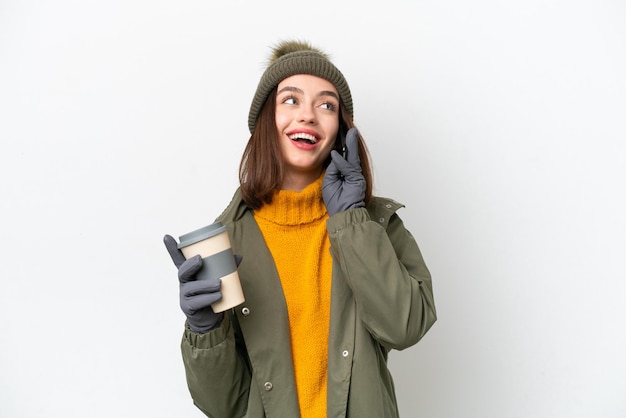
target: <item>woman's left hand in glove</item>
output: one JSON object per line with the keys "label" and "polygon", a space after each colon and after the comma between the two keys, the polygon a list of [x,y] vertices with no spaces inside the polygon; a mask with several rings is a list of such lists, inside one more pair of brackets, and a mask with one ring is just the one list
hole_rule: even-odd
{"label": "woman's left hand in glove", "polygon": [[364,207],[364,203],[366,186],[366,182],[361,169],[359,154],[358,139],[358,132],[356,128],[351,128],[348,132],[346,137],[347,159],[345,159],[335,150],[330,151],[332,160],[327,168],[322,187],[323,198],[328,212],[330,216],[349,209]]}

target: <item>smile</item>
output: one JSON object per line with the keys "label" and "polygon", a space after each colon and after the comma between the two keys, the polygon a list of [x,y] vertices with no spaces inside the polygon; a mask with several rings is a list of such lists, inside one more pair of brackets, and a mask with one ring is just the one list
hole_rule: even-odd
{"label": "smile", "polygon": [[291,140],[299,142],[304,142],[310,144],[316,144],[318,139],[314,136],[309,134],[303,133],[297,133],[295,134],[288,135],[288,136]]}

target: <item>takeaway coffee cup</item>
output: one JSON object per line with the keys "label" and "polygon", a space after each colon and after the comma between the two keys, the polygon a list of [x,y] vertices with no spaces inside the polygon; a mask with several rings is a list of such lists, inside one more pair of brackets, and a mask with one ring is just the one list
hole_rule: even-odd
{"label": "takeaway coffee cup", "polygon": [[227,229],[219,222],[212,224],[180,236],[178,247],[187,259],[198,254],[203,258],[203,266],[197,274],[197,280],[216,278],[221,278],[221,287],[222,299],[210,305],[215,313],[220,313],[244,302],[244,297],[238,275],[236,262],[233,254]]}

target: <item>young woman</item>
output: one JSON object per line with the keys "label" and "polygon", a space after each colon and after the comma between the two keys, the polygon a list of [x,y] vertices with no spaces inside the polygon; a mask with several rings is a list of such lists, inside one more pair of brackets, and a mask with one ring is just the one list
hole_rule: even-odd
{"label": "young woman", "polygon": [[217,220],[227,226],[235,254],[240,255],[238,269],[246,302],[224,314],[215,314],[209,305],[221,298],[219,280],[195,281],[195,274],[202,266],[200,255],[185,260],[171,235],[163,239],[179,273],[181,306],[187,317],[181,348],[189,387],[195,405],[210,417],[304,417],[399,417],[392,378],[386,364],[390,349],[401,350],[416,344],[436,320],[431,278],[417,244],[395,211],[403,206],[395,201],[372,196],[372,172],[365,144],[353,124],[352,96],[345,78],[324,52],[303,42],[288,41],[277,46],[260,81],[251,106],[248,122],[251,134],[240,165],[240,186],[231,202]]}

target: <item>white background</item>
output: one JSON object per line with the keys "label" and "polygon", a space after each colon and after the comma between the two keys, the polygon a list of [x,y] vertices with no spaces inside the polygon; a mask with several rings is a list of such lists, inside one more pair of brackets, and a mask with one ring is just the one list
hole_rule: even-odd
{"label": "white background", "polygon": [[417,239],[433,276],[439,320],[418,346],[390,355],[402,417],[457,418],[626,418],[626,267],[625,181],[626,177],[626,3],[616,0],[415,1],[294,3],[285,1],[241,2],[139,0],[75,1],[0,0],[0,211],[1,242],[0,321],[0,416],[4,418],[51,417],[200,417],[187,392],[179,350],[184,317],[178,306],[176,273],[161,242],[164,233],[178,235],[211,222],[227,204],[237,184],[238,161],[247,140],[247,111],[272,44],[286,38],[307,39],[328,52],[349,81],[355,101],[355,120],[369,144],[375,168],[376,192],[407,204],[400,214]]}

